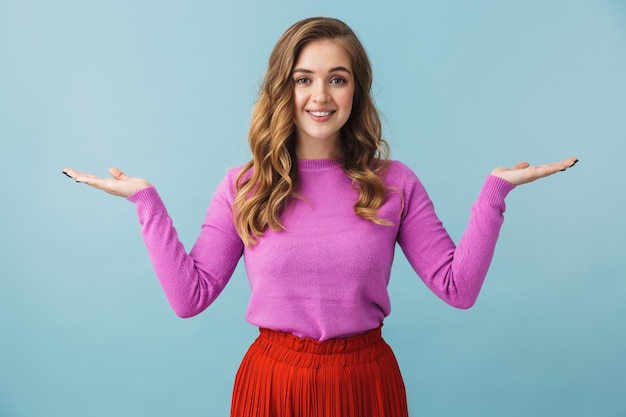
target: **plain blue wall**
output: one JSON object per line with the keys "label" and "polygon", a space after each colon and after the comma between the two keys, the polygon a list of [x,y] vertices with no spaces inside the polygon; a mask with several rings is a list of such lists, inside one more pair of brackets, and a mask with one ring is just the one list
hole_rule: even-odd
{"label": "plain blue wall", "polygon": [[66,165],[104,175],[112,164],[157,184],[187,248],[193,243],[212,193],[226,169],[249,158],[246,136],[251,108],[273,44],[290,23],[307,16],[328,15],[342,18],[354,28],[368,49],[375,71],[375,98],[385,117],[385,132],[395,156],[420,174],[450,234],[457,240],[464,228],[470,206],[490,168],[525,160],[541,163],[576,155],[582,162],[573,170],[515,190],[508,199],[507,217],[492,267],[477,305],[469,311],[454,310],[429,293],[398,252],[390,289],[394,309],[385,326],[386,337],[395,350],[404,372],[412,416],[626,416],[626,295],[623,160],[626,153],[626,2],[617,0],[505,1],[316,1],[86,1],[0,0],[0,160],[3,173],[0,242],[0,417],[61,416],[226,416],[232,383],[239,360],[258,331],[243,320],[249,289],[242,267],[214,306],[196,318],[181,321],[172,313],[151,270],[132,204],[71,182],[59,173]]}

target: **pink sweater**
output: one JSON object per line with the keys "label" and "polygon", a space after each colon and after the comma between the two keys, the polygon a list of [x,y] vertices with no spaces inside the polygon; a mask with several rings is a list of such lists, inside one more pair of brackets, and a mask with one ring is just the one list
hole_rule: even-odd
{"label": "pink sweater", "polygon": [[211,304],[224,288],[243,253],[251,290],[246,320],[253,325],[291,333],[297,336],[324,340],[357,334],[378,327],[390,312],[390,302],[387,287],[397,241],[411,265],[427,286],[444,301],[457,308],[469,308],[475,302],[490,264],[505,211],[504,198],[515,186],[495,176],[488,176],[472,209],[468,226],[457,248],[436,215],[431,201],[416,175],[402,163],[393,160],[384,180],[389,189],[386,200],[379,212],[379,217],[392,221],[394,226],[377,225],[355,215],[353,208],[358,195],[338,164],[332,160],[299,160],[300,192],[307,200],[292,199],[281,218],[286,231],[267,230],[256,245],[246,249],[234,228],[231,207],[234,197],[234,182],[239,169],[230,170],[219,186],[210,204],[198,238],[188,255],[180,242],[167,211],[154,187],[141,190],[128,198],[136,205],[144,239],[157,276],[174,311],[181,317],[189,317],[200,313]]}

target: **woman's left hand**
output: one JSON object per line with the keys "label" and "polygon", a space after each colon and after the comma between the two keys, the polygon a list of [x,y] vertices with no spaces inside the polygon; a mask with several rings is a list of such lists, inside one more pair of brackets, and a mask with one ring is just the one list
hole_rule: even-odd
{"label": "woman's left hand", "polygon": [[550,163],[538,166],[533,166],[526,162],[520,162],[512,168],[499,167],[494,169],[491,174],[507,181],[516,186],[531,182],[541,178],[549,176],[557,172],[563,171],[573,166],[578,162],[577,158],[573,157],[562,161]]}

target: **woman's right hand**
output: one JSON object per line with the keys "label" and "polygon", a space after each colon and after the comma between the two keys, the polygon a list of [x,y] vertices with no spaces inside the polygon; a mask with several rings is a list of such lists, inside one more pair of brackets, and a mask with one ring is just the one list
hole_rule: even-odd
{"label": "woman's right hand", "polygon": [[117,168],[110,168],[109,172],[113,178],[100,178],[94,175],[81,172],[68,168],[62,171],[64,174],[80,183],[86,184],[94,188],[102,190],[113,195],[126,198],[140,190],[152,186],[149,182],[143,178],[129,177]]}

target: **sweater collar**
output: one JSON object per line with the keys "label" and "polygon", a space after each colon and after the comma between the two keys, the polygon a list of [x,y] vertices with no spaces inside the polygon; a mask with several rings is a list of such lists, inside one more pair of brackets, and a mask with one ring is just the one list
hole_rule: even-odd
{"label": "sweater collar", "polygon": [[328,169],[332,168],[336,168],[341,166],[339,162],[335,159],[330,158],[328,159],[302,160],[300,159],[297,160],[299,171],[315,171]]}

